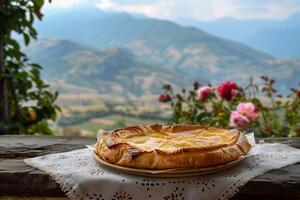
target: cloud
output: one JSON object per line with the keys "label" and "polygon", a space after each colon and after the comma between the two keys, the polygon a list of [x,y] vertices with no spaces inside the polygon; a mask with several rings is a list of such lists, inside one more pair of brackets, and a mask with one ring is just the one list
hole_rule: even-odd
{"label": "cloud", "polygon": [[[103,10],[134,13],[147,15],[147,16],[151,17],[160,18],[170,19],[172,17],[172,13],[170,13],[172,5],[172,2],[168,1],[160,1],[153,3],[139,3],[135,4],[129,3],[130,4],[118,3],[114,2],[116,1],[106,0],[102,0],[101,2],[97,4],[97,7]],[[160,16],[162,17],[157,17]]]}
{"label": "cloud", "polygon": [[213,20],[224,17],[230,17],[238,19],[284,19],[295,13],[300,12],[300,0],[53,0],[51,6],[55,8],[69,8],[73,6],[84,5],[93,5],[103,10],[110,11],[119,11],[146,15],[150,17],[165,19],[193,18],[200,20]]}
{"label": "cloud", "polygon": [[239,19],[284,19],[297,12],[300,12],[300,0],[163,0],[157,1],[143,0],[139,1],[135,0],[101,0],[97,5],[97,7],[104,10],[121,11],[143,14],[151,17],[167,19],[188,18],[195,18],[199,20],[212,20],[223,17],[231,17]]}
{"label": "cloud", "polygon": [[51,4],[50,2],[49,4],[47,0],[46,7],[46,9],[50,9],[65,8],[71,8],[75,6],[90,5],[95,5],[100,2],[98,1],[100,0],[52,0]]}
{"label": "cloud", "polygon": [[71,7],[77,4],[80,4],[84,2],[83,0],[54,0],[50,3],[52,4],[48,4],[47,7],[59,7],[64,8]]}

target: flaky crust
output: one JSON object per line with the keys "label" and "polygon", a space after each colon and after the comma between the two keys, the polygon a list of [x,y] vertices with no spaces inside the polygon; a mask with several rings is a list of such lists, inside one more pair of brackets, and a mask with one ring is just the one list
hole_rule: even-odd
{"label": "flaky crust", "polygon": [[[95,148],[95,153],[104,160],[110,163],[131,168],[151,169],[198,168],[223,164],[235,160],[248,153],[251,147],[244,135],[236,130],[229,130],[219,129],[198,125],[179,125],[165,126],[157,124],[145,126],[135,126],[119,129],[112,131],[104,132],[102,136],[98,141]],[[149,140],[155,141],[149,144]]]}

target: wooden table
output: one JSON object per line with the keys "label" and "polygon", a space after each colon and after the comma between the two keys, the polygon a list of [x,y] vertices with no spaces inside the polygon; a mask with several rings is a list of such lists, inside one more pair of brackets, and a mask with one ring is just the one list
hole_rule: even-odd
{"label": "wooden table", "polygon": [[[45,199],[67,199],[59,187],[48,175],[41,171],[26,165],[23,161],[24,158],[39,156],[52,153],[64,152],[84,148],[86,144],[94,144],[97,139],[89,137],[58,137],[36,136],[0,136],[0,200],[22,199],[26,200]],[[277,170],[273,170],[266,173],[253,179],[240,189],[239,193],[233,199],[280,199],[286,200],[289,199],[300,199],[300,162]],[[278,142],[288,144],[300,149],[300,138],[287,139],[285,138],[279,138],[277,139],[263,139],[267,142]]]}

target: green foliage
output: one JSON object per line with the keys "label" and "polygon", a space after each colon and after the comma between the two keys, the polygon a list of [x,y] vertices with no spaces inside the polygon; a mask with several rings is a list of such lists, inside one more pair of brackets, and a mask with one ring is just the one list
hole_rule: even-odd
{"label": "green foliage", "polygon": [[237,88],[237,92],[233,95],[231,100],[226,100],[220,96],[219,91],[220,84],[216,89],[210,86],[211,90],[208,95],[203,98],[200,97],[199,87],[204,88],[198,82],[194,83],[194,89],[190,91],[183,90],[181,93],[175,93],[170,85],[163,85],[164,93],[163,95],[169,95],[170,99],[168,102],[171,106],[173,113],[171,122],[177,124],[201,124],[223,128],[232,128],[232,123],[230,119],[234,119],[234,113],[239,105],[246,103],[253,105],[254,109],[252,115],[257,116],[250,119],[246,118],[249,112],[241,113],[240,119],[246,120],[245,124],[239,124],[241,127],[234,127],[246,132],[254,131],[257,137],[269,137],[273,136],[277,137],[288,136],[300,136],[300,89],[291,89],[291,94],[286,97],[284,97],[278,93],[274,86],[276,81],[265,76],[261,76],[262,85],[254,84],[252,78],[246,87],[242,88],[241,87]]}
{"label": "green foliage", "polygon": [[13,34],[17,34],[23,37],[25,45],[28,45],[32,39],[36,39],[37,33],[33,25],[35,19],[41,20],[43,16],[41,9],[44,4],[44,0],[2,0],[0,4],[0,30],[2,31],[0,37],[4,39],[4,57],[5,77],[8,84],[8,94],[7,94],[9,105],[9,119],[0,123],[0,133],[11,134],[16,134],[20,133],[25,134],[52,134],[51,130],[48,126],[48,120],[56,120],[56,112],[60,108],[54,104],[58,94],[54,94],[48,91],[49,85],[42,80],[40,74],[41,66],[35,63],[31,63],[25,54],[21,52],[20,46],[16,40],[12,36]]}

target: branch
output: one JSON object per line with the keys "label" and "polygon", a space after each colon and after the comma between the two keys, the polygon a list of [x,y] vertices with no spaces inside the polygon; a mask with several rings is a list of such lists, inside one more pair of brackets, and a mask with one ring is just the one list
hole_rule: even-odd
{"label": "branch", "polygon": [[8,69],[6,70],[9,75],[9,82],[11,89],[12,96],[14,101],[15,101],[15,105],[16,113],[17,120],[22,121],[23,121],[23,119],[21,115],[20,108],[19,103],[18,105],[18,100],[16,92],[16,88],[15,84],[13,80],[13,76],[10,70]]}
{"label": "branch", "polygon": [[5,59],[4,54],[4,34],[0,34],[0,76],[3,76],[1,77],[0,78],[0,121],[7,121],[9,117],[8,112],[8,103],[7,86],[6,77],[4,59]]}

